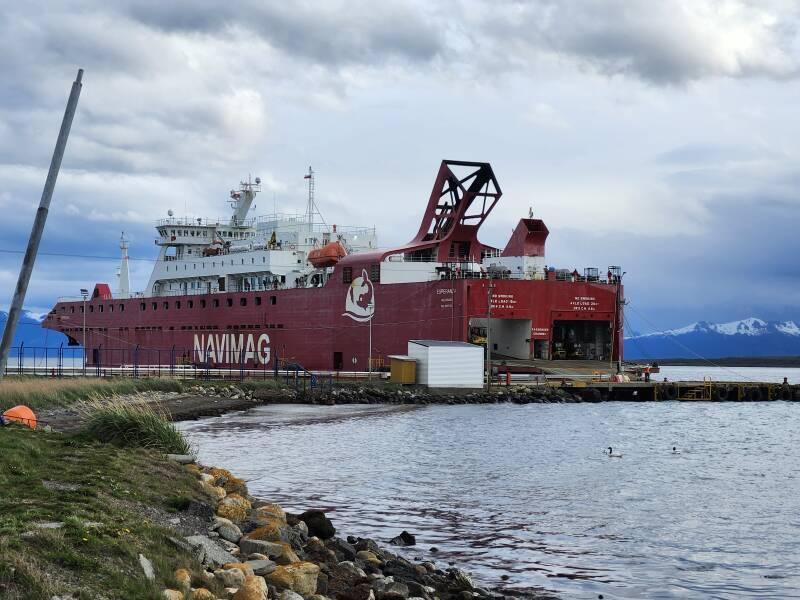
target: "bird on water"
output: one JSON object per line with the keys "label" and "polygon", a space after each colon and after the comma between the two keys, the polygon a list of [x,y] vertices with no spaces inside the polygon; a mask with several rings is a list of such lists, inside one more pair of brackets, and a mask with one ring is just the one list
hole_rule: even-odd
{"label": "bird on water", "polygon": [[608,455],[609,457],[622,458],[622,454],[620,453],[614,453],[612,447],[608,447]]}

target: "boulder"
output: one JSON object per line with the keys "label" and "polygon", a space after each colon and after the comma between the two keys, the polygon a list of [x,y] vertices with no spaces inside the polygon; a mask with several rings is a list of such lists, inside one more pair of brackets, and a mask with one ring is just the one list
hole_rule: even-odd
{"label": "boulder", "polygon": [[248,560],[245,564],[249,565],[253,570],[254,574],[262,576],[267,575],[275,570],[277,566],[273,561],[267,560]]}
{"label": "boulder", "polygon": [[290,538],[290,528],[284,523],[276,520],[273,520],[260,526],[248,533],[247,537],[253,539],[276,542],[289,542]]}
{"label": "boulder", "polygon": [[216,600],[216,596],[209,590],[205,588],[198,588],[192,591],[191,600]]}
{"label": "boulder", "polygon": [[253,568],[247,563],[234,562],[223,564],[223,569],[237,569],[241,570],[244,574],[246,578],[254,575]]}
{"label": "boulder", "polygon": [[216,500],[220,500],[224,498],[227,494],[223,488],[215,486],[211,483],[205,482],[201,482],[201,486],[204,491],[212,498]]}
{"label": "boulder", "polygon": [[303,596],[309,596],[315,593],[317,585],[317,581],[320,571],[320,567],[313,563],[302,561],[278,568],[286,569],[292,579],[291,589],[299,594]]}
{"label": "boulder", "polygon": [[178,569],[174,572],[173,578],[178,588],[187,593],[191,588],[191,573],[186,569],[182,568]]}
{"label": "boulder", "polygon": [[213,567],[218,567],[226,563],[235,562],[235,557],[209,537],[201,535],[194,535],[185,539],[192,548],[200,563]]}
{"label": "boulder", "polygon": [[155,573],[154,568],[152,562],[140,553],[138,555],[138,559],[143,571],[146,578],[150,581],[155,581]]}
{"label": "boulder", "polygon": [[266,576],[267,581],[279,588],[284,589],[289,589],[303,596],[308,596],[316,592],[317,580],[320,571],[320,567],[313,563],[301,561],[290,565],[278,566],[273,572]]}
{"label": "boulder", "polygon": [[236,493],[228,493],[220,502],[217,508],[217,515],[228,519],[236,523],[242,523],[247,519],[248,513],[251,507],[250,501]]}
{"label": "boulder", "polygon": [[293,591],[288,589],[284,589],[278,597],[278,600],[303,600],[302,596]]}
{"label": "boulder", "polygon": [[194,456],[187,454],[167,454],[167,458],[172,461],[176,462],[180,464],[185,465],[195,462],[196,458]]}
{"label": "boulder", "polygon": [[214,571],[214,575],[215,577],[223,587],[233,587],[240,588],[244,583],[246,578],[242,570],[235,568],[231,568],[227,569],[219,569]]}
{"label": "boulder", "polygon": [[391,539],[389,543],[399,546],[411,546],[416,544],[416,539],[414,535],[404,530],[399,535],[392,539]]}
{"label": "boulder", "polygon": [[235,544],[238,543],[242,536],[242,533],[238,526],[228,519],[221,517],[216,517],[212,526],[212,530],[215,531],[224,539]]}
{"label": "boulder", "polygon": [[280,556],[284,552],[284,547],[280,544],[273,542],[257,539],[253,539],[249,537],[243,537],[239,542],[239,547],[242,553],[246,555],[254,553],[260,553],[272,558]]}
{"label": "boulder", "polygon": [[355,561],[357,550],[351,542],[334,537],[327,542],[325,545],[335,552],[337,559],[348,561]]}
{"label": "boulder", "polygon": [[309,535],[318,537],[324,540],[332,538],[335,534],[335,528],[330,520],[326,516],[324,512],[320,510],[308,510],[298,516],[299,520],[304,522],[307,526]]}
{"label": "boulder", "polygon": [[169,589],[164,589],[161,594],[161,598],[164,600],[184,600],[184,596],[183,592],[177,590]]}
{"label": "boulder", "polygon": [[275,562],[282,565],[286,565],[291,564],[300,560],[299,558],[292,548],[288,543],[283,542],[278,544],[282,545],[283,550],[281,554],[275,558]]}
{"label": "boulder", "polygon": [[267,600],[268,596],[268,591],[267,584],[263,577],[257,576],[251,576],[246,578],[244,585],[233,595],[233,600]]}

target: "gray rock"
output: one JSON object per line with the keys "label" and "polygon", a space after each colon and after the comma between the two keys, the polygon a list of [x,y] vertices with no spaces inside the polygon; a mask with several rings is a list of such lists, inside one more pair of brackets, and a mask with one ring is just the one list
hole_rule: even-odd
{"label": "gray rock", "polygon": [[352,576],[358,579],[366,579],[367,576],[364,570],[357,566],[354,562],[350,561],[341,561],[337,566],[341,569],[347,574]]}
{"label": "gray rock", "polygon": [[221,538],[233,543],[236,544],[240,541],[242,534],[241,530],[234,523],[227,519],[219,517],[216,517],[212,526],[212,530],[217,532]]}
{"label": "gray rock", "polygon": [[303,600],[303,597],[295,592],[290,590],[286,589],[281,592],[279,596],[279,600]]}
{"label": "gray rock", "polygon": [[143,571],[146,578],[150,581],[155,581],[155,573],[154,568],[152,562],[140,553],[138,555],[138,559]]}
{"label": "gray rock", "polygon": [[263,576],[271,573],[278,567],[273,561],[267,560],[249,560],[244,564],[251,566],[255,575]]}
{"label": "gray rock", "polygon": [[214,577],[223,587],[230,588],[238,588],[245,584],[245,575],[240,569],[234,568],[229,569],[219,569],[214,571]]}
{"label": "gray rock", "polygon": [[64,527],[65,523],[63,522],[37,522],[33,524],[34,528],[39,529],[60,529]]}
{"label": "gray rock", "polygon": [[246,538],[242,538],[239,542],[239,546],[241,550],[242,554],[246,555],[254,553],[258,553],[263,554],[271,558],[280,556],[284,552],[284,548],[279,544],[272,542],[261,540],[257,540]]}
{"label": "gray rock", "polygon": [[167,454],[167,458],[180,464],[187,464],[194,463],[196,459],[194,456],[186,454]]}
{"label": "gray rock", "polygon": [[198,557],[198,560],[204,564],[215,568],[231,562],[236,562],[236,558],[229,552],[222,547],[209,537],[201,535],[196,535],[185,538]]}

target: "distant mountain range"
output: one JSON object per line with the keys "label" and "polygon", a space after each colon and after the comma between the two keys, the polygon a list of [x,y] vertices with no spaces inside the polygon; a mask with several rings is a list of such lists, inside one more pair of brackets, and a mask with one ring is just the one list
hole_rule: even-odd
{"label": "distant mountain range", "polygon": [[[23,312],[19,320],[15,333],[13,347],[18,348],[23,341],[26,348],[39,347],[43,347],[58,348],[62,342],[66,348],[68,340],[65,335],[42,327],[41,320],[38,316],[27,312]],[[4,330],[8,315],[7,312],[0,311],[0,329]]]}
{"label": "distant mountain range", "polygon": [[711,358],[734,357],[795,356],[800,354],[800,327],[793,321],[765,321],[755,317],[742,320],[718,324],[705,321],[697,322],[682,328],[641,335],[635,335],[625,338],[625,358],[661,359],[666,358]]}

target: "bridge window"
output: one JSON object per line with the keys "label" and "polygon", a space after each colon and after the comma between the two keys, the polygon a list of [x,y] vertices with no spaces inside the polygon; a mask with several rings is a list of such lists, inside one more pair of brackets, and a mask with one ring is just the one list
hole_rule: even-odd
{"label": "bridge window", "polygon": [[125,309],[125,305],[121,303],[121,304],[118,305],[119,312],[123,312]]}
{"label": "bridge window", "polygon": [[145,311],[146,309],[146,304],[145,302],[141,302],[140,305],[140,311]]}
{"label": "bridge window", "polygon": [[156,311],[158,306],[157,302],[152,302],[152,310]]}
{"label": "bridge window", "polygon": [[243,298],[240,298],[240,306],[244,306],[243,307],[247,305],[247,300],[245,297],[241,297]]}
{"label": "bridge window", "polygon": [[102,304],[98,306],[99,313],[100,312],[104,312],[104,307]]}
{"label": "bridge window", "polygon": [[175,301],[175,309],[180,309],[181,307],[181,302],[179,301]]}
{"label": "bridge window", "polygon": [[163,301],[163,306],[164,310],[167,310],[169,307],[169,303],[165,301],[164,303]]}
{"label": "bridge window", "polygon": [[94,306],[92,305],[89,306],[89,311],[93,313],[94,311]]}
{"label": "bridge window", "polygon": [[233,305],[233,299],[231,298],[227,298],[226,301],[226,303],[228,307],[232,307]]}
{"label": "bridge window", "polygon": [[258,296],[254,298],[255,304],[255,305],[260,306],[262,302],[262,301],[261,297]]}
{"label": "bridge window", "polygon": [[187,303],[187,307],[190,309],[192,309],[194,305],[192,300],[188,300]]}
{"label": "bridge window", "polygon": [[343,270],[343,283],[351,283],[352,281],[352,267],[344,267]]}
{"label": "bridge window", "polygon": [[277,301],[277,297],[275,296],[271,296],[270,299],[270,304],[272,305],[276,305]]}

